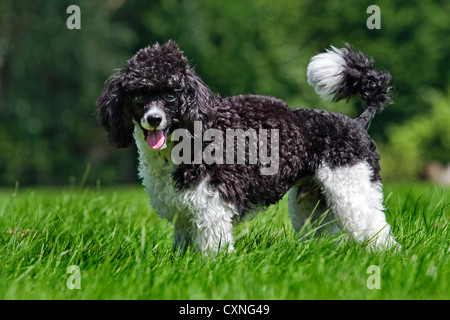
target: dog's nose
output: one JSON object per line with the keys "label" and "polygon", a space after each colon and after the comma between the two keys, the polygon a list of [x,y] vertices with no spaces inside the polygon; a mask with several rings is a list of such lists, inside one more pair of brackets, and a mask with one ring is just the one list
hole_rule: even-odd
{"label": "dog's nose", "polygon": [[162,121],[162,117],[158,115],[150,115],[146,117],[148,124],[156,128]]}

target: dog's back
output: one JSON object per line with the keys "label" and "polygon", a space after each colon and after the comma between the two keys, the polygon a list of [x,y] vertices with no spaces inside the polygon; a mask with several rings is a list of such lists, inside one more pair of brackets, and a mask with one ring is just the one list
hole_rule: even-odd
{"label": "dog's back", "polygon": [[305,145],[306,159],[310,172],[314,172],[322,163],[326,163],[333,168],[341,166],[350,166],[361,161],[368,161],[373,172],[372,181],[380,181],[379,155],[375,144],[367,132],[365,128],[357,119],[353,119],[341,114],[329,112],[324,110],[297,108],[292,110],[298,125],[303,127],[303,141],[306,141]]}

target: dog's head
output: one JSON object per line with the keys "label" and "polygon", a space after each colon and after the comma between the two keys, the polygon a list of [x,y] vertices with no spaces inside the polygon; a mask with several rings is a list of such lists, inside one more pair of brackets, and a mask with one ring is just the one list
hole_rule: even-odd
{"label": "dog's head", "polygon": [[118,148],[124,148],[131,144],[135,125],[140,125],[145,139],[151,149],[159,149],[164,146],[169,134],[178,127],[186,127],[195,120],[202,120],[212,95],[209,90],[195,74],[188,64],[187,60],[174,41],[170,40],[162,46],[158,44],[139,50],[132,58],[127,61],[127,65],[110,78],[105,88],[96,103],[99,112],[100,122],[107,131],[109,140],[111,145]]}

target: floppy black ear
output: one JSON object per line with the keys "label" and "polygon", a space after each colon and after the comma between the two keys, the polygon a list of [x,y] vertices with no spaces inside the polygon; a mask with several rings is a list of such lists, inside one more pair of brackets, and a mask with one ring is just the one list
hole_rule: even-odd
{"label": "floppy black ear", "polygon": [[100,123],[105,128],[108,133],[109,144],[114,147],[119,148],[124,148],[129,146],[132,142],[132,137],[134,126],[130,112],[126,107],[125,104],[126,95],[122,87],[122,74],[118,73],[110,78],[96,103],[98,110]]}
{"label": "floppy black ear", "polygon": [[213,103],[214,97],[211,91],[193,71],[193,70],[188,67],[186,71],[185,92],[186,100],[184,104],[182,112],[186,121],[203,121],[203,124],[206,125],[207,118],[209,113],[211,112],[210,108]]}

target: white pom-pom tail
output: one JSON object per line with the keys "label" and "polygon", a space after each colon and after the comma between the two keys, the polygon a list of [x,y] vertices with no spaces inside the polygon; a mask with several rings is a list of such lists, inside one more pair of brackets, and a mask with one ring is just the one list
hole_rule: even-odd
{"label": "white pom-pom tail", "polygon": [[343,74],[342,74],[346,67],[346,62],[344,58],[347,49],[338,49],[332,46],[331,45],[331,50],[327,50],[327,52],[318,54],[312,58],[307,68],[307,75],[308,83],[315,88],[316,93],[325,100],[333,100],[343,84]]}

